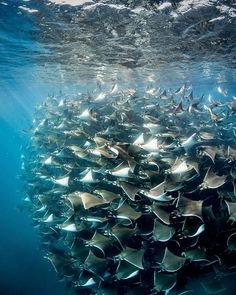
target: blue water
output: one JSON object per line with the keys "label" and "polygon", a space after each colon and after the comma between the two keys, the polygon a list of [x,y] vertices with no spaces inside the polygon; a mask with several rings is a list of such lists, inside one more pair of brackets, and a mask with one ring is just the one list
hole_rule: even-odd
{"label": "blue water", "polygon": [[[179,44],[180,48],[188,39],[187,48],[179,50],[161,38],[151,43],[149,47],[145,49],[145,41],[137,43],[137,39],[121,41],[117,40],[115,36],[119,29],[118,24],[115,28],[113,44],[125,42],[125,46],[132,46],[135,41],[135,50],[129,53],[128,49],[120,56],[116,55],[121,50],[109,43],[111,29],[107,31],[97,27],[104,22],[109,23],[107,15],[111,12],[100,12],[100,18],[98,24],[95,11],[87,23],[80,23],[75,17],[79,10],[69,6],[62,6],[47,5],[49,1],[0,1],[0,141],[0,202],[0,295],[45,295],[54,294],[58,295],[69,294],[62,282],[59,282],[53,268],[43,256],[36,231],[31,224],[30,217],[19,208],[20,200],[24,198],[23,185],[20,177],[21,155],[29,137],[29,129],[34,116],[34,108],[43,101],[47,95],[61,92],[67,95],[95,87],[97,78],[101,76],[103,81],[112,85],[118,81],[121,85],[140,88],[147,83],[175,89],[185,82],[192,86],[195,92],[199,95],[211,93],[216,99],[226,100],[236,95],[236,60],[235,51],[236,39],[233,30],[235,22],[236,9],[234,1],[217,1],[222,2],[231,9],[230,20],[227,24],[219,24],[219,32],[217,40],[227,40],[226,44],[217,43],[209,48],[201,48],[196,45],[202,42],[199,35],[203,35],[208,45],[207,38],[213,38],[210,29],[191,36],[186,36],[187,32],[192,31],[186,29]],[[120,22],[120,30],[124,29],[126,25],[125,20],[130,18],[120,9],[121,19],[116,18],[118,12],[114,12],[114,22]],[[227,96],[223,96],[216,90],[218,86],[227,91]],[[227,19],[227,14],[214,12],[212,17],[223,16]],[[186,18],[190,23],[183,22],[183,26],[191,28],[191,18]],[[167,39],[176,38],[182,33],[177,33],[173,36],[171,32]],[[31,13],[24,10],[21,6],[38,11]],[[230,287],[226,294],[234,294]],[[154,77],[154,82],[146,78],[150,76]],[[165,51],[171,48],[171,56]],[[123,1],[109,1],[114,4]],[[142,16],[136,22],[141,24]],[[156,29],[149,36],[155,36]],[[90,42],[86,42],[86,33]],[[167,9],[163,15],[170,13]],[[142,33],[138,38],[142,39]]]}
{"label": "blue water", "polygon": [[[64,288],[63,284],[59,282],[53,268],[43,256],[40,247],[36,229],[32,227],[30,218],[18,208],[21,200],[24,196],[22,189],[22,183],[19,178],[20,170],[22,149],[28,139],[26,130],[29,129],[32,119],[34,106],[48,94],[48,89],[44,89],[43,85],[39,85],[33,76],[33,67],[29,58],[28,62],[24,57],[23,50],[25,43],[29,42],[26,32],[21,32],[32,24],[21,16],[18,16],[16,11],[9,1],[7,6],[0,4],[0,107],[0,161],[1,169],[0,173],[1,185],[0,194],[1,202],[0,225],[1,229],[0,246],[0,295],[32,295],[53,294],[64,295],[69,293]],[[34,44],[30,42],[29,46],[33,49]],[[26,54],[30,56],[29,50]]]}

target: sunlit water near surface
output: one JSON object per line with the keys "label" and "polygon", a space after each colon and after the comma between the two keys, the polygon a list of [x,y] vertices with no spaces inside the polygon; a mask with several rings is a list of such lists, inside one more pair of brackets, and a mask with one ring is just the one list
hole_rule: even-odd
{"label": "sunlit water near surface", "polygon": [[[1,144],[0,148],[1,170],[1,207],[0,222],[1,228],[0,251],[0,295],[9,295],[70,294],[58,280],[52,266],[44,259],[40,248],[36,230],[30,224],[30,220],[16,208],[23,196],[22,184],[19,178],[22,149],[28,140],[30,126],[34,116],[34,107],[42,102],[46,96],[60,93],[67,97],[79,92],[92,93],[99,85],[106,90],[117,84],[119,90],[133,88],[143,90],[148,86],[176,89],[184,83],[192,87],[196,96],[203,96],[207,100],[209,94],[217,100],[228,101],[236,96],[236,1],[193,0],[183,1],[111,1],[82,0],[68,1],[6,1],[2,0],[0,4],[0,123]],[[229,286],[224,294],[234,294],[232,278],[226,277],[226,281]],[[194,294],[203,294],[196,283],[193,283]]]}

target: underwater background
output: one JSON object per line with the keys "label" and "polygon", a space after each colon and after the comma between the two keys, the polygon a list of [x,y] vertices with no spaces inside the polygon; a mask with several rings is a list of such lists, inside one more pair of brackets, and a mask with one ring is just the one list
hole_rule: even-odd
{"label": "underwater background", "polygon": [[[29,130],[34,116],[34,109],[49,95],[59,94],[68,97],[73,93],[93,91],[98,82],[110,85],[118,84],[120,89],[127,87],[141,89],[150,86],[176,89],[185,83],[193,87],[194,94],[207,98],[209,94],[217,100],[226,101],[236,97],[236,8],[235,1],[116,1],[68,1],[68,5],[64,5],[66,1],[42,1],[0,1],[0,132],[1,136],[0,149],[1,200],[0,225],[1,229],[0,246],[0,295],[25,295],[54,294],[61,295],[70,293],[58,279],[53,268],[43,256],[36,229],[32,227],[30,218],[22,210],[21,200],[24,196],[24,187],[20,178],[22,154],[30,136]],[[234,294],[234,276],[225,278],[228,288],[223,294]],[[196,283],[192,294],[202,294]]]}

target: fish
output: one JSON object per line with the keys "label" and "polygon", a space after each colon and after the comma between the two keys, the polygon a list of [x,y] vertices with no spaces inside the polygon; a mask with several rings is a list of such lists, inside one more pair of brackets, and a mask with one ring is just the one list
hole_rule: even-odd
{"label": "fish", "polygon": [[77,229],[75,224],[73,223],[68,225],[67,225],[63,227],[62,225],[61,230],[72,232],[77,232]]}
{"label": "fish", "polygon": [[199,248],[195,248],[188,250],[185,252],[186,258],[192,261],[207,261],[206,250],[207,249],[203,248],[197,247]]}
{"label": "fish", "polygon": [[120,260],[116,271],[116,278],[119,280],[126,280],[135,277],[139,273],[140,269],[134,265],[124,260]]}
{"label": "fish", "polygon": [[80,196],[80,192],[76,192],[75,190],[75,192],[68,194],[63,197],[67,200],[68,200],[68,201],[74,210],[78,209],[79,207],[83,205],[82,200]]}
{"label": "fish", "polygon": [[120,165],[117,167],[111,170],[111,169],[106,172],[116,177],[125,178],[126,178],[130,177],[132,173],[130,168],[129,166],[123,167],[123,163],[121,163],[122,167]]}
{"label": "fish", "polygon": [[119,184],[128,197],[133,201],[135,200],[135,197],[137,193],[141,190],[140,188],[128,182],[122,181],[120,181]]}
{"label": "fish", "polygon": [[135,233],[136,229],[131,228],[117,224],[113,227],[112,227],[111,231],[111,235],[115,237],[113,238],[116,238],[123,250],[124,249],[126,248],[126,244],[131,240],[131,238],[135,236]]}
{"label": "fish", "polygon": [[176,95],[180,95],[184,93],[186,89],[186,84],[183,85],[177,89],[174,93]]}
{"label": "fish", "polygon": [[166,292],[170,291],[176,284],[177,282],[177,277],[176,273],[168,273],[155,271],[154,276],[154,287],[157,292],[165,291]]}
{"label": "fish", "polygon": [[225,291],[225,287],[224,286],[221,282],[221,281],[214,278],[213,279],[203,283],[201,283],[202,286],[205,291],[210,294],[223,292]]}
{"label": "fish", "polygon": [[227,202],[226,200],[227,209],[228,207],[229,221],[231,221],[233,224],[236,220],[236,203],[234,202]]}
{"label": "fish", "polygon": [[146,92],[145,90],[146,94],[153,96],[155,96],[159,91],[159,89],[151,86],[149,87],[147,87]]}
{"label": "fish", "polygon": [[227,151],[227,155],[230,160],[235,160],[236,158],[236,148],[232,147],[229,145],[228,146]]}
{"label": "fish", "polygon": [[84,263],[84,269],[95,275],[97,277],[101,279],[102,280],[104,280],[104,278],[103,278],[105,274],[107,264],[107,260],[103,258],[100,258],[93,254],[94,253],[90,250],[88,255]]}
{"label": "fish", "polygon": [[133,209],[130,205],[123,203],[117,210],[117,218],[123,220],[123,219],[128,221],[128,223],[132,223],[133,220],[136,220],[142,215],[141,212],[139,212]]}
{"label": "fish", "polygon": [[[192,237],[190,238],[200,235],[205,229],[205,225],[199,217],[199,216],[196,218],[186,218],[183,224],[182,231],[183,234],[188,237]],[[199,218],[200,220],[200,222],[199,223]]]}
{"label": "fish", "polygon": [[69,186],[69,179],[70,177],[69,176],[65,176],[65,177],[57,179],[53,179],[53,181],[54,183],[62,186],[67,187]]}
{"label": "fish", "polygon": [[198,136],[196,132],[195,131],[192,135],[187,138],[183,138],[181,141],[181,145],[184,149],[187,152],[191,151],[198,142]]}
{"label": "fish", "polygon": [[215,163],[215,159],[218,149],[217,147],[211,146],[209,147],[204,147],[203,150],[203,154],[207,156],[211,159],[213,163]]}
{"label": "fish", "polygon": [[70,265],[72,261],[71,260],[70,258],[64,255],[62,254],[64,253],[50,253],[44,258],[46,258],[50,261],[54,268],[57,273],[59,274],[63,273],[65,268]]}
{"label": "fish", "polygon": [[209,188],[214,189],[219,187],[223,185],[226,181],[227,175],[218,176],[213,170],[212,167],[209,167],[207,171],[203,180],[203,183],[201,185],[202,188]]}
{"label": "fish", "polygon": [[99,181],[99,180],[95,178],[94,173],[95,172],[91,169],[80,179],[79,180],[80,182],[85,183],[98,183]]}
{"label": "fish", "polygon": [[166,90],[165,90],[159,95],[160,99],[164,100],[171,99],[169,98],[173,97],[168,95]]}
{"label": "fish", "polygon": [[109,249],[113,247],[112,243],[111,242],[111,237],[103,235],[96,231],[90,241],[87,242],[87,243],[90,247],[94,248],[94,247],[100,251],[102,256],[105,257],[106,254]]}
{"label": "fish", "polygon": [[167,225],[169,225],[171,224],[170,219],[170,207],[168,205],[164,205],[160,203],[154,203],[154,204],[150,206],[150,211],[156,215],[160,220],[162,222]]}
{"label": "fish", "polygon": [[217,91],[221,94],[226,97],[228,95],[227,90],[223,89],[222,87],[218,86],[217,89]]}
{"label": "fish", "polygon": [[141,194],[142,193],[147,197],[155,200],[159,200],[157,199],[161,197],[165,194],[165,186],[166,182],[164,181],[162,182],[156,186],[149,190],[141,190]]}
{"label": "fish", "polygon": [[234,233],[230,235],[227,240],[227,246],[229,251],[235,251],[236,249],[236,233]]}
{"label": "fish", "polygon": [[236,97],[233,96],[233,100],[230,102],[229,107],[232,112],[232,114],[235,114],[236,112]]}
{"label": "fish", "polygon": [[166,242],[170,240],[173,236],[175,233],[175,228],[162,223],[156,218],[154,222],[153,237],[154,241]]}
{"label": "fish", "polygon": [[[34,121],[29,129],[29,143],[22,158],[22,176],[26,198],[27,209],[32,217],[33,226],[38,230],[43,250],[60,277],[69,284],[75,293],[111,294],[140,292],[144,294],[177,292],[184,293],[186,289],[184,281],[189,280],[188,272],[193,266],[205,273],[211,272],[213,268],[217,271],[228,270],[236,267],[235,263],[231,256],[235,251],[236,190],[235,177],[236,144],[235,109],[235,97],[230,99],[222,87],[216,90],[226,98],[224,102],[213,99],[213,93],[199,97],[195,95],[194,91],[185,83],[177,89],[165,89],[151,85],[145,86],[143,90],[130,87],[126,89],[118,83],[106,84],[102,79],[95,90],[68,97],[62,95],[50,97],[36,109]],[[201,286],[207,291],[217,291],[212,282],[201,280]],[[220,237],[224,237],[225,243],[221,244]]]}
{"label": "fish", "polygon": [[163,270],[164,270],[169,273],[175,272],[182,268],[186,261],[186,259],[187,258],[176,255],[173,253],[166,247],[165,250],[164,256],[162,262],[162,266]]}
{"label": "fish", "polygon": [[142,249],[134,249],[129,247],[125,247],[127,248],[121,252],[118,256],[119,259],[124,260],[133,265],[139,269],[144,269],[143,264],[143,256],[145,251]]}
{"label": "fish", "polygon": [[203,219],[202,216],[202,207],[203,201],[201,200],[192,200],[180,195],[177,201],[176,207],[180,210],[180,213],[184,216],[195,216],[201,219]]}
{"label": "fish", "polygon": [[177,159],[175,163],[169,170],[170,173],[173,174],[182,174],[190,171],[195,168],[193,167],[195,166],[193,166],[185,161],[186,160],[178,159]]}
{"label": "fish", "polygon": [[87,287],[97,285],[97,281],[96,278],[92,277],[91,278],[92,274],[88,275],[88,274],[86,275],[84,271],[79,278],[77,285],[78,286]]}
{"label": "fish", "polygon": [[92,208],[96,206],[103,205],[109,202],[105,200],[101,198],[100,198],[96,195],[84,192],[79,192],[79,194],[78,194],[81,199],[83,205],[85,210]]}

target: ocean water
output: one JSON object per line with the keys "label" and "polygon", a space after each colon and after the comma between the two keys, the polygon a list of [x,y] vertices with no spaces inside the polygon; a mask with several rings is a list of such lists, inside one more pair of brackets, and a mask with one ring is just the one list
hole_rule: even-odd
{"label": "ocean water", "polygon": [[[40,248],[39,238],[30,218],[23,208],[21,201],[24,197],[24,186],[20,177],[22,155],[30,137],[30,128],[35,115],[35,107],[42,103],[48,95],[61,95],[66,97],[81,92],[92,92],[98,84],[108,88],[118,84],[119,89],[128,88],[144,89],[148,86],[176,89],[185,83],[193,89],[194,94],[207,100],[209,96],[224,102],[231,101],[236,95],[236,1],[193,0],[181,1],[115,1],[109,0],[99,1],[67,0],[69,1],[0,0],[0,161],[1,165],[0,216],[1,235],[0,240],[0,295],[47,295],[52,294],[61,295],[70,293],[58,279],[53,268],[44,257],[44,253]],[[235,276],[224,278],[228,287],[222,294],[234,294],[233,283]],[[193,285],[193,294],[200,294],[197,281]]]}

